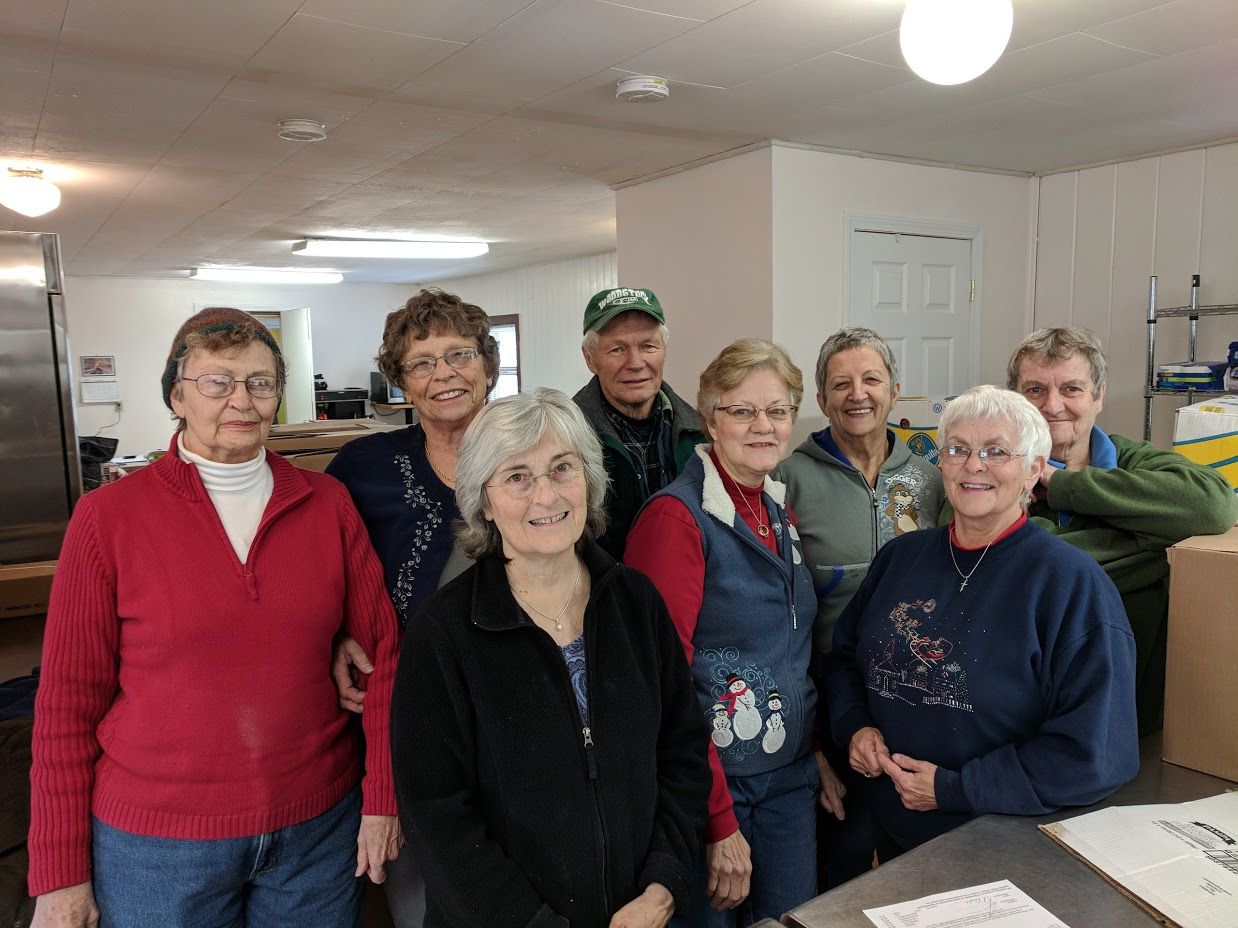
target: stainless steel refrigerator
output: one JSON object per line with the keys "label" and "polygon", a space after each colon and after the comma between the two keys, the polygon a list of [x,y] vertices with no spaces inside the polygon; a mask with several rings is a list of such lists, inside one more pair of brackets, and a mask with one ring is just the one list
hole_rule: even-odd
{"label": "stainless steel refrigerator", "polygon": [[69,516],[81,492],[81,470],[78,450],[64,306],[62,270],[58,235],[0,231],[0,564],[57,559]]}

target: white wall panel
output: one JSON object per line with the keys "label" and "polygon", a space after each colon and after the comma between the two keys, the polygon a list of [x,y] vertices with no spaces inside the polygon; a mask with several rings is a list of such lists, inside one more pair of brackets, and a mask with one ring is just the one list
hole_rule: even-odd
{"label": "white wall panel", "polygon": [[540,386],[552,387],[574,394],[590,377],[580,352],[582,316],[587,302],[597,291],[617,285],[616,252],[609,253],[532,266],[498,273],[432,281],[426,286],[437,286],[479,306],[492,315],[518,314],[520,318],[521,387],[527,391]]}
{"label": "white wall panel", "polygon": [[[1159,306],[1183,305],[1189,301],[1191,274],[1202,274],[1201,303],[1238,303],[1238,210],[1238,144],[1228,144],[1043,178],[1041,183],[1035,326],[1078,324],[1094,328],[1105,340],[1110,362],[1110,385],[1101,426],[1136,438],[1142,434],[1144,370],[1148,276],[1159,275]],[[1238,329],[1238,319],[1201,320],[1197,357],[1221,359]],[[1186,357],[1187,322],[1163,319],[1157,330],[1157,360],[1162,363]],[[1171,440],[1174,409],[1183,403],[1172,398],[1155,400],[1153,439],[1165,445]],[[1070,292],[1067,304],[1059,274],[1068,263],[1072,267]]]}
{"label": "white wall panel", "polygon": [[1077,174],[1071,173],[1042,178],[1040,189],[1036,274],[1036,323],[1038,327],[1070,325],[1072,320],[1072,294],[1074,274]]}
{"label": "white wall panel", "polygon": [[1113,238],[1114,204],[1117,168],[1112,165],[1080,172],[1076,191],[1077,201],[1075,212],[1075,249],[1072,292],[1072,324],[1088,327],[1094,331],[1107,343],[1109,338],[1111,276],[1113,263]]}

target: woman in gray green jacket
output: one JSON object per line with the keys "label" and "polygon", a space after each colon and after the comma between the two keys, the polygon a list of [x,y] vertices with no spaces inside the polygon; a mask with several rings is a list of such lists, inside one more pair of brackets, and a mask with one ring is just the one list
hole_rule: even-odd
{"label": "woman in gray green jacket", "polygon": [[[833,333],[821,347],[816,369],[817,402],[831,424],[808,438],[779,467],[774,476],[787,485],[787,501],[796,514],[806,563],[812,572],[818,603],[813,629],[814,669],[831,646],[836,620],[864,578],[877,551],[892,538],[908,532],[936,526],[945,499],[940,471],[889,432],[886,423],[899,393],[895,360],[889,346],[874,330],[852,326]],[[824,851],[826,882],[833,887],[865,870],[871,860],[860,813],[846,803],[850,822],[827,822],[817,845]],[[841,759],[832,766],[847,778],[851,768]]]}

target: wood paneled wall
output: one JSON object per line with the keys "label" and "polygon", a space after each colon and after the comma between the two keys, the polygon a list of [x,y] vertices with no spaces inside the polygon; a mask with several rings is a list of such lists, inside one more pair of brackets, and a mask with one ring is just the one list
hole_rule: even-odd
{"label": "wood paneled wall", "polygon": [[[1107,347],[1110,363],[1108,398],[1100,423],[1105,429],[1141,438],[1148,277],[1159,275],[1159,306],[1177,306],[1189,302],[1191,274],[1202,274],[1201,304],[1238,303],[1238,144],[1228,144],[1043,177],[1040,181],[1034,316],[1036,326],[1085,325],[1097,332]],[[1198,357],[1224,359],[1229,341],[1238,339],[1238,316],[1200,320]],[[1186,320],[1164,320],[1157,326],[1158,362],[1178,360],[1186,357]],[[1173,398],[1155,399],[1153,439],[1166,446],[1172,438],[1173,410],[1184,403]]]}

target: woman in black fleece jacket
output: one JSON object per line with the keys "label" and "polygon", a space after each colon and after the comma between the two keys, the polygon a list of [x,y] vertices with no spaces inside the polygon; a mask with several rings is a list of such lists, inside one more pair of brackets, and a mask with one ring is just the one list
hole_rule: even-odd
{"label": "woman in black fleece jacket", "polygon": [[408,626],[393,701],[393,760],[402,821],[426,872],[428,928],[483,928],[661,926],[676,912],[685,912],[710,783],[705,747],[707,735],[678,640],[660,596],[644,576],[615,562],[591,540],[600,528],[605,479],[597,439],[570,399],[554,390],[492,402],[473,422],[461,446],[456,489],[463,521],[459,538],[478,564],[429,598]]}

